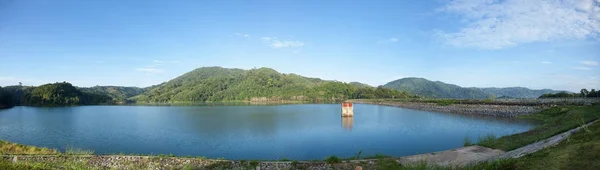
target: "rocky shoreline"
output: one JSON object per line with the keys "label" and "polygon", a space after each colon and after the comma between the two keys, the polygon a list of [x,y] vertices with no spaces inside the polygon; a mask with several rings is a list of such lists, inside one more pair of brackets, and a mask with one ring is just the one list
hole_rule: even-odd
{"label": "rocky shoreline", "polygon": [[471,115],[500,116],[498,117],[515,117],[523,115],[531,114],[543,110],[549,106],[537,105],[539,106],[525,105],[507,105],[485,104],[460,104],[440,105],[436,103],[416,102],[412,102],[410,101],[406,102],[384,101],[360,100],[348,100],[349,102],[367,104],[373,104],[378,105],[398,107],[419,110],[448,113]]}
{"label": "rocky shoreline", "polygon": [[[71,164],[77,164],[81,167],[86,167],[86,169],[129,169],[133,170],[142,169],[164,170],[171,169],[229,169],[234,170],[257,169],[308,169],[315,170],[338,169],[354,169],[358,167],[363,168],[368,168],[374,166],[383,159],[365,160],[346,160],[335,163],[328,163],[321,161],[256,161],[234,160],[223,160],[196,158],[170,157],[144,156],[97,155],[83,155],[79,156],[75,155],[3,155],[2,159],[15,163],[24,163],[29,164],[42,163],[46,164],[51,163],[57,164],[51,167],[58,169],[69,169],[63,166],[67,161]],[[390,158],[389,160],[400,163],[398,160]]]}

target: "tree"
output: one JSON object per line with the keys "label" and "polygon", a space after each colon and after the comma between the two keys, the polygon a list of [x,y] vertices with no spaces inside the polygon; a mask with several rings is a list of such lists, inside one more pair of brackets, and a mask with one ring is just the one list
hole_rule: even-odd
{"label": "tree", "polygon": [[588,95],[589,91],[588,90],[584,88],[585,89],[581,89],[580,94],[581,92],[581,97],[586,97]]}
{"label": "tree", "polygon": [[592,90],[587,94],[587,97],[598,97],[598,93],[597,95],[598,92],[594,89],[590,89]]}
{"label": "tree", "polygon": [[1,87],[0,88],[0,108],[10,107],[14,105],[14,103],[12,99],[12,94],[5,90]]}

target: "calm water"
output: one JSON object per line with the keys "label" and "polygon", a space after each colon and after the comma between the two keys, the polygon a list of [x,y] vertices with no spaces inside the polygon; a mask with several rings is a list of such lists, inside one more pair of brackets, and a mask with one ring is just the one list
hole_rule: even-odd
{"label": "calm water", "polygon": [[0,110],[0,139],[18,143],[62,149],[69,146],[95,150],[95,154],[120,153],[167,154],[201,156],[212,158],[223,157],[229,159],[278,159],[282,158],[307,160],[322,159],[328,156],[349,157],[362,150],[364,156],[379,154],[402,156],[438,151],[461,147],[466,135],[472,139],[489,134],[500,136],[522,132],[530,129],[533,125],[527,122],[486,117],[474,117],[412,110],[393,107],[356,104],[354,108],[355,118],[345,119],[340,118],[340,104],[303,104],[301,105],[254,106],[90,106],[49,108],[31,107],[17,107],[10,109]]}

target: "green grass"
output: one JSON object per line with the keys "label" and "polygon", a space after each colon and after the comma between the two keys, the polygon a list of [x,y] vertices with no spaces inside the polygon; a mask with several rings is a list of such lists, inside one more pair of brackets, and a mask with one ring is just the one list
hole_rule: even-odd
{"label": "green grass", "polygon": [[2,159],[0,159],[0,169],[5,170],[25,170],[23,169],[32,170],[37,170],[60,169],[67,169],[78,170],[82,169],[91,170],[102,169],[104,168],[96,167],[92,167],[87,164],[87,161],[81,161],[69,160],[49,162],[19,162],[15,163]]}
{"label": "green grass", "polygon": [[56,154],[60,153],[55,149],[52,149],[40,147],[37,147],[25,145],[13,143],[0,140],[0,155],[7,154],[25,154],[29,155],[34,154]]}
{"label": "green grass", "polygon": [[493,140],[491,138],[478,143],[478,145],[507,151],[512,150],[550,137],[582,125],[583,124],[600,118],[600,104],[597,103],[591,106],[567,106],[553,107],[534,114],[523,116],[521,118],[534,120],[541,123],[540,125],[529,131],[517,134],[506,136]]}
{"label": "green grass", "polygon": [[251,160],[253,161],[250,161],[250,165],[253,167],[257,167],[259,164],[259,162],[255,160]]}
{"label": "green grass", "polygon": [[488,134],[488,135],[478,137],[477,145],[484,146],[492,146],[496,144],[497,140],[496,136],[492,134]]}
{"label": "green grass", "polygon": [[587,128],[591,131],[581,130],[571,136],[554,147],[548,148],[526,156],[520,159],[515,164],[516,167],[528,169],[538,169],[546,167],[550,167],[547,169],[600,169],[600,123],[595,123]]}
{"label": "green grass", "polygon": [[469,146],[474,145],[474,144],[468,136],[465,136],[464,139],[463,146],[466,146],[464,147]]}
{"label": "green grass", "polygon": [[446,106],[454,104],[458,103],[457,102],[457,100],[455,99],[440,99],[438,100],[434,100],[435,102],[436,103],[441,106]]}
{"label": "green grass", "polygon": [[360,159],[361,153],[362,155],[362,150],[360,150],[360,151],[356,153],[355,159]]}
{"label": "green grass", "polygon": [[595,170],[600,169],[600,146],[600,123],[597,122],[586,128],[589,130],[581,130],[575,133],[567,139],[564,140],[554,147],[549,147],[517,159],[510,159],[500,160],[463,167],[462,169],[470,169],[474,170],[487,169],[543,169],[545,170],[560,169]]}
{"label": "green grass", "polygon": [[341,159],[335,156],[330,156],[328,157],[324,160],[324,161],[329,164],[333,164],[340,163],[341,161]]}
{"label": "green grass", "polygon": [[93,155],[94,151],[92,150],[80,148],[69,146],[67,148],[66,146],[65,154],[70,155]]}

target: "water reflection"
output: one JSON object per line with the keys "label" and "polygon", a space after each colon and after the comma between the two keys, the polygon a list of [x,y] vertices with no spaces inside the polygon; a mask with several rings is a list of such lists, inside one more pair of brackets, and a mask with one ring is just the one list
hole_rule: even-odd
{"label": "water reflection", "polygon": [[347,130],[351,130],[353,126],[353,117],[342,117],[342,127]]}

